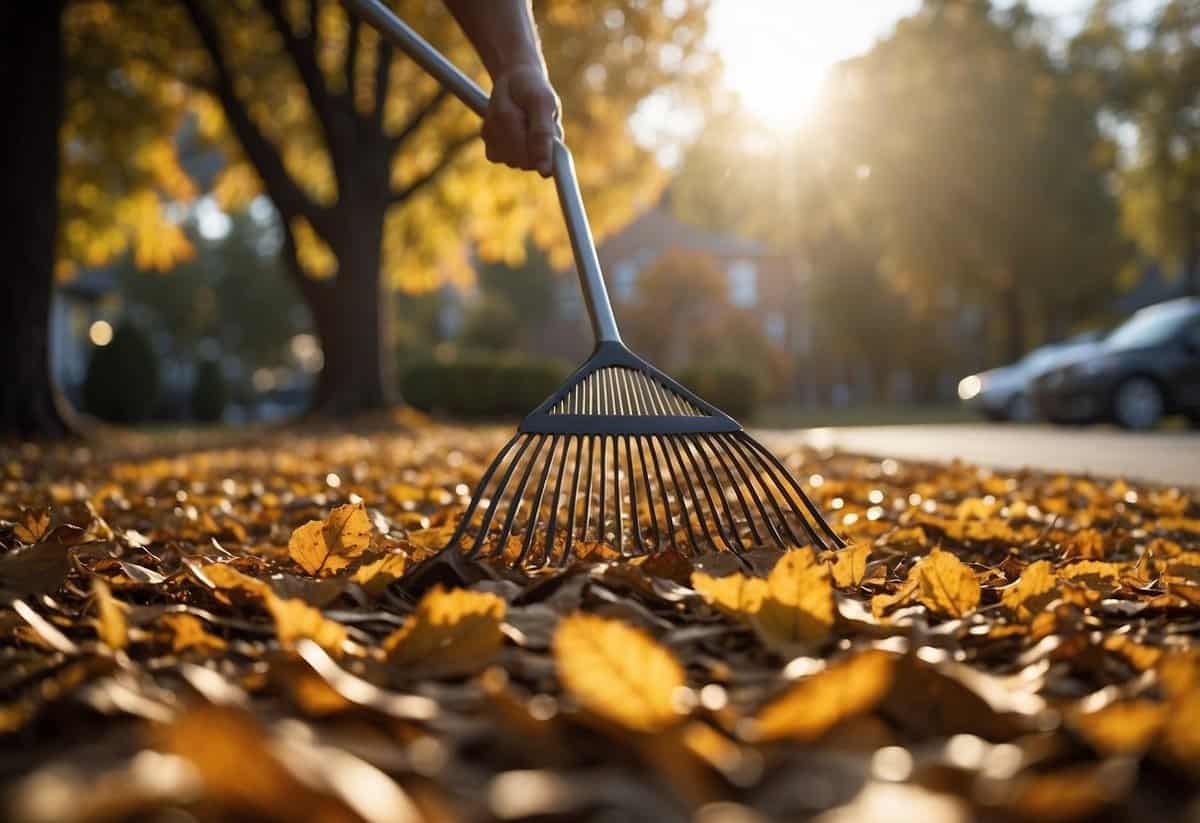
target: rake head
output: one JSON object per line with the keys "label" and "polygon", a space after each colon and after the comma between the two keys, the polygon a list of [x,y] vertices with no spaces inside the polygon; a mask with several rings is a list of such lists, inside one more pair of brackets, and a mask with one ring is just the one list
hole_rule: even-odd
{"label": "rake head", "polygon": [[458,548],[468,557],[499,558],[519,567],[564,565],[595,543],[606,543],[627,557],[673,548],[689,556],[711,549],[731,551],[740,557],[749,549],[760,545],[838,547],[844,545],[783,464],[728,416],[616,342],[604,342],[553,396],[532,412],[485,472],[447,549]]}

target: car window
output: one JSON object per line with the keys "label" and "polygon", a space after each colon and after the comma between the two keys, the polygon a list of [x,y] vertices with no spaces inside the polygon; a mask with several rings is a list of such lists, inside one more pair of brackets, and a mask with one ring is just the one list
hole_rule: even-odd
{"label": "car window", "polygon": [[1136,313],[1114,330],[1105,341],[1108,348],[1122,349],[1148,347],[1160,345],[1170,340],[1186,325],[1196,319],[1196,310],[1194,306],[1186,304],[1166,305],[1142,310]]}

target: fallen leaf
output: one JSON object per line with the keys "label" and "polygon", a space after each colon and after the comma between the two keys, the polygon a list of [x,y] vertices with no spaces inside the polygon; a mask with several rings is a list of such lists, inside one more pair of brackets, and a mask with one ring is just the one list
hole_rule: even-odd
{"label": "fallen leaf", "polygon": [[43,509],[38,511],[28,510],[24,511],[21,519],[14,528],[13,533],[15,537],[23,543],[28,544],[37,543],[43,539],[49,529],[51,518],[49,510]]}
{"label": "fallen leaf", "polygon": [[567,690],[588,710],[618,724],[639,732],[655,732],[676,724],[683,716],[678,696],[686,687],[684,670],[672,653],[643,631],[619,621],[581,613],[563,619],[556,630],[553,641],[553,652],[559,678]]}
{"label": "fallen leaf", "polygon": [[383,555],[377,559],[359,567],[352,576],[351,580],[360,585],[371,597],[378,597],[389,585],[403,576],[407,565],[407,555],[395,552],[391,552]]}
{"label": "fallen leaf", "polygon": [[767,577],[767,590],[761,605],[752,618],[752,626],[770,649],[781,652],[790,650],[798,646],[810,646],[826,639],[832,629],[835,607],[829,565],[816,562],[811,547],[784,553]]}
{"label": "fallen leaf", "polygon": [[231,565],[219,563],[203,565],[200,570],[206,580],[218,589],[225,590],[240,590],[251,594],[263,596],[271,593],[272,589],[266,582],[242,573]]}
{"label": "fallen leaf", "polygon": [[127,606],[114,598],[108,585],[98,577],[92,579],[92,595],[95,612],[95,624],[98,637],[101,641],[114,650],[124,649],[128,644],[128,628],[126,618]]}
{"label": "fallen leaf", "polygon": [[721,577],[713,577],[703,572],[695,571],[691,577],[691,585],[707,603],[728,616],[747,621],[760,608],[767,591],[767,582],[761,578],[749,577],[737,573]]}
{"label": "fallen leaf", "polygon": [[1135,754],[1143,752],[1148,748],[1168,720],[1170,709],[1166,704],[1144,699],[1114,702],[1098,711],[1074,713],[1070,718],[1072,727],[1094,747],[1103,754]]}
{"label": "fallen leaf", "polygon": [[18,549],[0,557],[0,604],[12,599],[53,592],[60,587],[70,568],[70,547],[60,542],[44,542]]}
{"label": "fallen leaf", "polygon": [[363,553],[370,546],[372,526],[364,506],[360,503],[342,505],[332,510],[323,521],[309,521],[293,531],[288,544],[288,554],[309,575],[332,574],[347,567],[352,559]]}
{"label": "fallen leaf", "polygon": [[203,621],[192,615],[185,613],[169,613],[162,616],[161,621],[172,633],[172,648],[174,652],[178,652],[190,649],[198,649],[208,651],[224,651],[228,646],[223,639],[208,632]]}
{"label": "fallen leaf", "polygon": [[832,573],[835,585],[841,588],[850,588],[860,586],[865,578],[867,562],[870,552],[870,544],[864,543],[859,543],[835,552]]}
{"label": "fallen leaf", "polygon": [[348,637],[346,627],[325,617],[321,611],[296,598],[284,599],[270,593],[266,597],[266,605],[274,620],[277,635],[284,648],[293,648],[298,640],[308,638],[332,654],[340,654]]}
{"label": "fallen leaf", "polygon": [[843,720],[872,710],[887,693],[892,683],[893,655],[880,650],[868,650],[844,659],[800,681],[760,710],[749,726],[748,736],[756,740],[791,739],[805,741],[814,741]]}
{"label": "fallen leaf", "polygon": [[1058,584],[1051,562],[1041,559],[1024,568],[1017,583],[1004,590],[1001,599],[1002,604],[1018,619],[1024,622],[1029,621],[1051,601],[1057,593]]}
{"label": "fallen leaf", "polygon": [[1081,585],[1092,592],[1103,595],[1110,594],[1120,586],[1121,567],[1115,563],[1096,561],[1082,561],[1067,565],[1059,570],[1059,577],[1064,580]]}
{"label": "fallen leaf", "polygon": [[935,548],[913,568],[911,573],[917,575],[918,585],[918,598],[931,612],[956,618],[962,618],[974,610],[979,604],[981,593],[980,586],[973,572],[952,553]]}
{"label": "fallen leaf", "polygon": [[445,673],[468,673],[482,668],[497,654],[504,642],[500,627],[506,612],[506,605],[503,599],[491,593],[459,589],[446,590],[439,585],[426,593],[404,625],[386,638],[382,644],[390,661],[399,665],[429,667]]}

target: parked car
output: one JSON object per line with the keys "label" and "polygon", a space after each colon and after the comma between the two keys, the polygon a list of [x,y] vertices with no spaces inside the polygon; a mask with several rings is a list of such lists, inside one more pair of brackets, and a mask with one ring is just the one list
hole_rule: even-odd
{"label": "parked car", "polygon": [[1094,422],[1110,420],[1129,429],[1153,429],[1165,415],[1181,413],[1200,423],[1200,298],[1180,298],[1151,306],[1136,312],[1093,349],[1040,375],[1034,382],[1034,401],[1039,412],[1052,422]]}
{"label": "parked car", "polygon": [[1035,419],[1035,409],[1031,395],[1031,381],[1046,371],[1077,356],[1097,342],[1102,332],[1089,331],[1062,342],[1047,345],[1037,348],[1015,363],[965,377],[958,383],[958,394],[964,405],[981,413],[990,420],[1009,420],[1024,422]]}

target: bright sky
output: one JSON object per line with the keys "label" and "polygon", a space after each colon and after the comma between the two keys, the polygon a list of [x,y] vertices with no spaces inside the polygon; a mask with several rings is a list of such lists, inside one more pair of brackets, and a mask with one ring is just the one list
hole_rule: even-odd
{"label": "bright sky", "polygon": [[[740,94],[749,109],[770,124],[782,128],[798,125],[817,96],[826,72],[837,62],[864,52],[891,30],[897,20],[919,9],[921,0],[714,0],[710,20],[710,38],[724,60],[727,85]],[[1091,5],[1089,0],[1030,0],[1029,7],[1037,14],[1052,17],[1056,28],[1067,35],[1074,32]],[[1131,12],[1143,13],[1160,0],[1131,0]]]}

